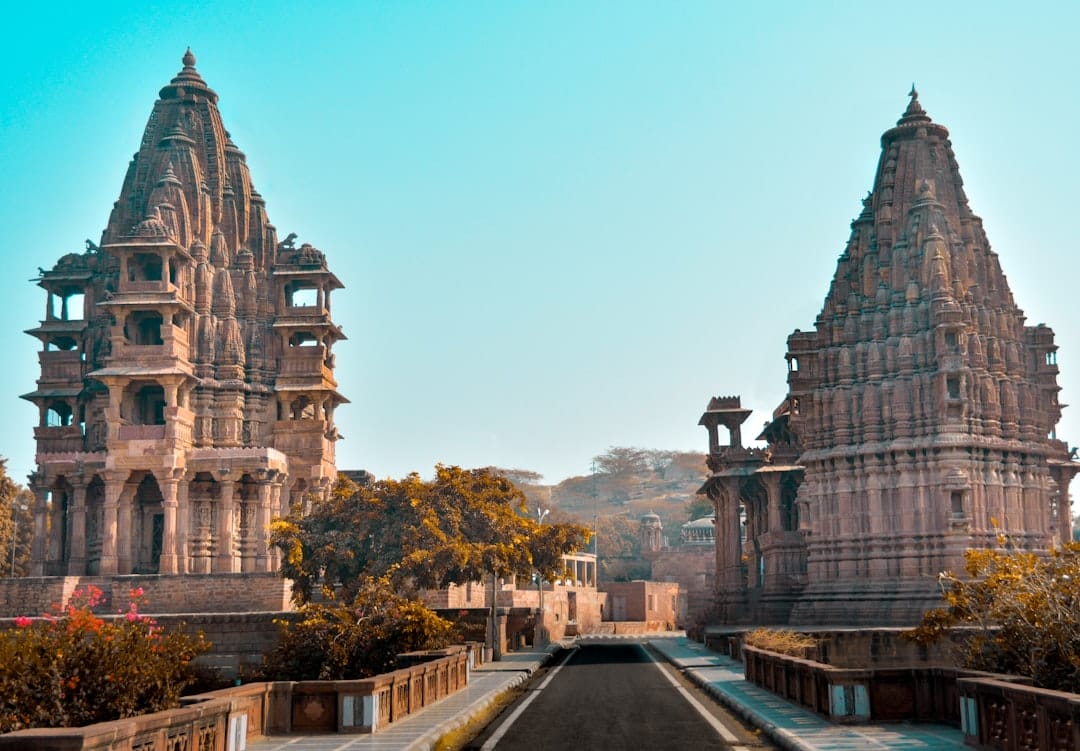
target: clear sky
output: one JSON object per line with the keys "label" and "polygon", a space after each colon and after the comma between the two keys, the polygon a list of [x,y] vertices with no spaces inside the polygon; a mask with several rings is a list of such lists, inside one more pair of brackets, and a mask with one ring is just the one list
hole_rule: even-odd
{"label": "clear sky", "polygon": [[[22,3],[4,11],[5,50],[0,72],[0,225],[4,230],[0,389],[0,451],[17,481],[32,470],[36,408],[17,397],[34,389],[39,344],[23,333],[45,315],[45,293],[27,280],[101,233],[158,91],[177,72],[189,44],[264,197],[272,223],[323,250],[347,289],[335,294],[334,315],[350,338],[336,347],[340,389],[353,402],[339,410],[339,466],[393,476],[443,463],[531,468],[553,482],[589,471],[590,458],[613,444],[704,451],[707,435],[696,423],[711,395],[742,394],[751,436],[785,394],[785,337],[813,325],[879,156],[879,137],[902,113],[913,81],[930,116],[949,128],[967,192],[1030,323],[1045,322],[1057,332],[1064,403],[1080,401],[1080,320],[1074,311],[1080,256],[1075,228],[1080,122],[1075,3],[657,2],[209,2]],[[1080,444],[1080,402],[1066,411],[1058,436]]]}

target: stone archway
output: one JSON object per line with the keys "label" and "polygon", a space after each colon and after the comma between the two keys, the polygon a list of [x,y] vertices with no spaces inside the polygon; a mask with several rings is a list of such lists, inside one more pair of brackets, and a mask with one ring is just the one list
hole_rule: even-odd
{"label": "stone archway", "polygon": [[131,531],[132,549],[132,574],[155,574],[159,572],[164,533],[164,518],[163,495],[157,480],[152,473],[146,472],[136,487],[132,503]]}

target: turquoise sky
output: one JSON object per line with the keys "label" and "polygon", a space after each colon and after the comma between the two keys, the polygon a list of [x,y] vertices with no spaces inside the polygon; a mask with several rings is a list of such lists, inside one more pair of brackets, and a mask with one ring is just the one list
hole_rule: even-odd
{"label": "turquoise sky", "polygon": [[[1075,3],[655,2],[195,2],[53,3],[43,10],[5,10],[5,59],[0,69],[0,225],[5,229],[1,343],[8,365],[0,373],[0,450],[17,480],[32,470],[35,408],[17,397],[35,388],[38,343],[23,333],[45,315],[45,293],[26,280],[101,233],[160,87],[176,73],[190,44],[277,227],[321,248],[348,289],[336,294],[334,312],[349,338],[336,349],[341,390],[353,402],[340,410],[339,466],[394,476],[444,463],[532,468],[552,482],[589,471],[590,458],[614,444],[704,451],[707,437],[696,422],[711,395],[742,394],[752,436],[785,393],[785,341],[792,329],[812,327],[863,196],[871,186],[881,135],[901,115],[913,80],[929,115],[949,128],[966,187],[1029,323],[1045,322],[1057,332],[1063,402],[1080,399],[1080,320],[1073,310],[1080,262],[1075,229],[1080,109]],[[1080,444],[1080,408],[1070,408],[1058,436]]]}

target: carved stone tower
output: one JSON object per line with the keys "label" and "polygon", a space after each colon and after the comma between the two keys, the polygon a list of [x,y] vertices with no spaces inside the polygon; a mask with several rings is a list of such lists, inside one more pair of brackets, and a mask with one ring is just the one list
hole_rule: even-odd
{"label": "carved stone tower", "polygon": [[222,124],[215,92],[204,83],[189,49],[180,72],[160,92],[99,246],[87,240],[87,252],[68,254],[36,281],[49,295],[43,322],[28,332],[42,342],[38,388],[24,397],[38,405],[36,471],[30,481],[36,497],[33,575],[268,572],[277,566],[266,544],[269,520],[309,493],[325,493],[336,476],[334,408],[346,401],[337,391],[332,346],[344,336],[330,317],[330,292],[343,286],[328,269],[323,254],[309,245],[294,246],[295,234],[280,243],[250,176],[246,161]]}
{"label": "carved stone tower", "polygon": [[[966,548],[994,546],[999,532],[1024,549],[1043,550],[1072,534],[1067,486],[1078,469],[1054,431],[1061,413],[1053,332],[1043,324],[1027,327],[977,216],[969,208],[946,129],[926,115],[913,88],[906,112],[882,137],[882,152],[872,190],[863,203],[813,331],[796,331],[788,340],[789,395],[763,436],[773,447],[797,445],[801,479],[796,496],[798,528],[805,542],[805,586],[792,579],[792,624],[879,624],[916,622],[924,610],[940,603],[935,577],[942,569],[961,570]],[[713,477],[704,489],[719,505],[746,502],[737,492],[723,494],[721,474],[732,470],[717,453]],[[767,587],[771,571],[761,569]]]}

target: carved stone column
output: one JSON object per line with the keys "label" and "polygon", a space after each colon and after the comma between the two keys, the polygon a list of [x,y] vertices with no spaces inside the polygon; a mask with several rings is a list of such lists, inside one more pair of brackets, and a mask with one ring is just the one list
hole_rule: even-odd
{"label": "carved stone column", "polygon": [[102,540],[102,548],[100,564],[100,574],[105,575],[114,575],[118,573],[118,510],[126,476],[123,472],[110,471],[105,473],[105,495],[103,503]]}
{"label": "carved stone column", "polygon": [[258,477],[257,496],[257,508],[254,529],[256,552],[255,557],[255,570],[259,572],[269,572],[273,570],[273,563],[268,546],[268,537],[271,515],[271,508],[273,492],[273,482],[277,473],[277,471],[262,471]]}
{"label": "carved stone column", "polygon": [[86,484],[83,477],[73,477],[73,495],[70,510],[70,526],[69,530],[70,538],[69,556],[66,569],[68,575],[77,576],[86,574]]}
{"label": "carved stone column", "polygon": [[132,574],[132,517],[134,498],[138,488],[134,485],[125,485],[120,495],[116,514],[117,534],[116,549],[117,569],[116,574]]}
{"label": "carved stone column", "polygon": [[162,502],[163,512],[163,527],[162,546],[158,570],[159,574],[180,574],[177,550],[178,496],[178,488],[184,470],[175,470],[164,477],[160,483],[163,498]]}
{"label": "carved stone column", "polygon": [[234,498],[235,482],[230,476],[228,470],[224,470],[219,473],[219,479],[221,491],[217,524],[217,547],[214,566],[214,573],[234,573],[238,571],[237,562],[234,555]]}
{"label": "carved stone column", "polygon": [[189,538],[191,526],[190,486],[193,476],[189,471],[183,475],[179,482],[177,492],[177,512],[176,545],[178,560],[178,574],[186,574],[191,572],[191,567],[189,545]]}
{"label": "carved stone column", "polygon": [[36,484],[33,488],[34,497],[33,514],[34,533],[32,547],[30,576],[43,576],[45,572],[46,545],[46,505],[48,489],[44,485]]}

